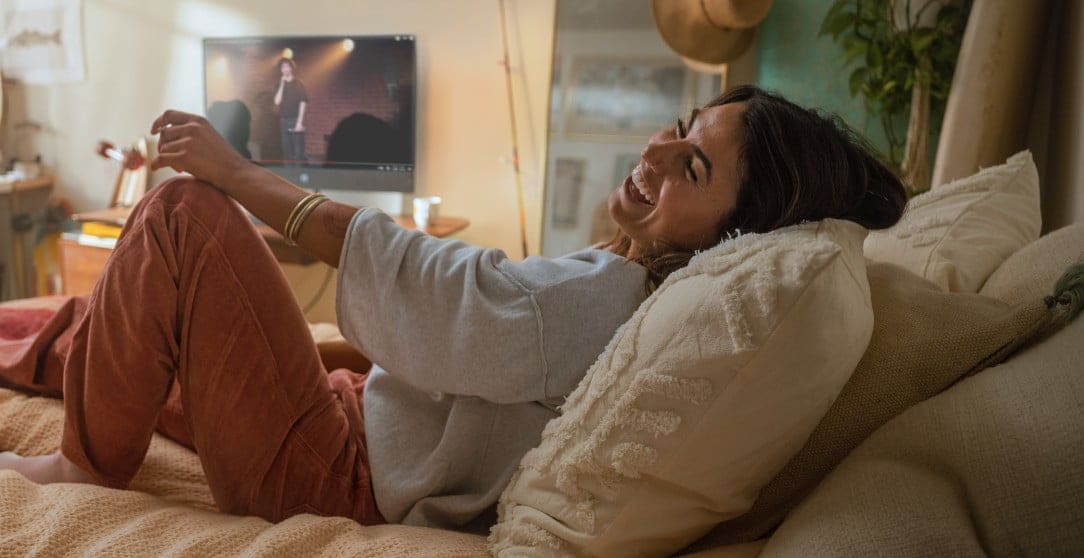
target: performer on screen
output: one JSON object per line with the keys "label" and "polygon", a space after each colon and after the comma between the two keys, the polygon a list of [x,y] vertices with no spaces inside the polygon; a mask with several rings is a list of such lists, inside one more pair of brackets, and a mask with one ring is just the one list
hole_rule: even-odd
{"label": "performer on screen", "polygon": [[281,137],[283,158],[287,163],[297,164],[305,162],[305,137],[304,118],[308,100],[305,86],[296,75],[296,63],[290,58],[281,58],[278,63],[281,76],[279,86],[274,98],[275,105],[279,108]]}

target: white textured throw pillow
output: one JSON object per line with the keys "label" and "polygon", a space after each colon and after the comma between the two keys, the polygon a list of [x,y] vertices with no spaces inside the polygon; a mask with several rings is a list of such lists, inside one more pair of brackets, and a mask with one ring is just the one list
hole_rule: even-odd
{"label": "white textured throw pillow", "polygon": [[900,222],[890,229],[871,232],[865,242],[865,253],[869,259],[900,265],[951,292],[977,293],[988,277],[1014,252],[1039,237],[1041,226],[1038,173],[1029,151],[1023,151],[1009,158],[1006,163],[985,169],[976,174],[933,189],[910,200]]}
{"label": "white textured throw pillow", "polygon": [[564,405],[561,416],[547,424],[541,444],[526,455],[499,503],[500,520],[489,537],[496,553],[506,556],[581,555],[595,556],[664,555],[680,550],[722,521],[747,512],[762,487],[797,453],[849,378],[870,341],[873,319],[862,248],[865,229],[848,221],[826,220],[733,239],[694,258],[689,266],[671,275],[620,330]]}

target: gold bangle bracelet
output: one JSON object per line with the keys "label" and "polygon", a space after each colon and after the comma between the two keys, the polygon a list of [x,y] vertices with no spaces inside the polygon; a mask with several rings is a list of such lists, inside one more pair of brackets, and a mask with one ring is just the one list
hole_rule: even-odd
{"label": "gold bangle bracelet", "polygon": [[296,245],[296,240],[301,220],[307,215],[309,207],[316,201],[324,196],[317,194],[313,194],[302,200],[295,208],[296,211],[292,213],[292,218],[285,228],[284,235],[287,244],[291,246]]}
{"label": "gold bangle bracelet", "polygon": [[313,211],[322,203],[328,200],[324,195],[318,198],[315,198],[305,207],[300,212],[294,226],[292,233],[291,239],[295,244],[304,224]]}
{"label": "gold bangle bracelet", "polygon": [[307,206],[311,203],[313,199],[317,198],[320,195],[315,193],[306,196],[295,206],[288,219],[283,232],[285,238],[288,244],[293,245],[295,236],[295,230],[298,218]]}
{"label": "gold bangle bracelet", "polygon": [[308,199],[304,205],[300,208],[292,225],[292,228],[287,229],[286,241],[290,245],[296,245],[297,238],[304,223],[317,206],[328,200],[327,196],[319,194]]}
{"label": "gold bangle bracelet", "polygon": [[290,213],[285,223],[282,231],[284,238],[290,238],[290,232],[293,227],[300,209],[315,197],[320,194],[313,193],[305,196],[296,204]]}

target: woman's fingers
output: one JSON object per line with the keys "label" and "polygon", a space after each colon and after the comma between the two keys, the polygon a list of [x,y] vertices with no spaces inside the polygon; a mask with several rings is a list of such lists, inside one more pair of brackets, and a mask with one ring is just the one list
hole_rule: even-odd
{"label": "woman's fingers", "polygon": [[160,153],[150,165],[150,170],[155,171],[165,167],[169,167],[178,172],[186,172],[183,163],[183,159],[187,153],[186,151],[180,151],[175,153]]}
{"label": "woman's fingers", "polygon": [[165,153],[171,153],[183,151],[188,144],[193,141],[191,137],[183,137],[158,144],[158,151],[160,154]]}
{"label": "woman's fingers", "polygon": [[189,137],[194,136],[199,129],[199,125],[193,121],[185,124],[173,125],[163,129],[159,134],[159,142],[164,143],[178,139],[182,137]]}
{"label": "woman's fingers", "polygon": [[160,143],[158,147],[158,156],[155,158],[150,167],[152,171],[160,169],[168,166],[179,172],[184,172],[188,170],[186,160],[189,153],[188,148],[193,139],[189,137],[182,137],[182,138],[164,143]]}
{"label": "woman's fingers", "polygon": [[206,119],[200,116],[175,110],[167,110],[152,123],[152,132],[159,134],[158,156],[152,164],[152,170],[168,167],[180,172],[187,172],[199,179],[222,188],[226,185],[221,181],[237,168],[247,163],[240,155],[236,153]]}
{"label": "woman's fingers", "polygon": [[161,115],[152,123],[151,130],[151,134],[157,134],[169,126],[175,126],[185,124],[196,121],[201,118],[197,115],[171,109],[166,111]]}

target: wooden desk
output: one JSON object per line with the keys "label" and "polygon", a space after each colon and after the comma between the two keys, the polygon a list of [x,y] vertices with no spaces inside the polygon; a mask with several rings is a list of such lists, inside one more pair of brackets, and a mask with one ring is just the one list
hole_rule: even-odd
{"label": "wooden desk", "polygon": [[111,248],[84,245],[70,239],[62,238],[58,240],[58,256],[63,294],[75,296],[90,294],[95,286],[108,259],[112,252]]}
{"label": "wooden desk", "polygon": [[[5,239],[0,242],[0,301],[4,300],[29,297],[36,294],[33,253],[42,215],[45,211],[53,184],[52,176],[44,176],[39,178],[0,183],[0,238]],[[32,221],[30,231],[15,233],[13,218],[20,215],[29,215]]]}
{"label": "wooden desk", "polygon": [[[85,245],[71,239],[61,239],[58,244],[61,276],[64,294],[71,295],[90,294],[113,249],[109,248]],[[281,263],[308,265],[318,262],[318,259],[299,247],[287,245],[283,237],[269,226],[260,224],[256,227],[276,258]],[[440,217],[434,225],[423,230],[434,237],[445,237],[463,230],[469,226],[469,220],[455,217]],[[406,228],[416,228],[413,218],[407,216],[394,217],[398,224]]]}

